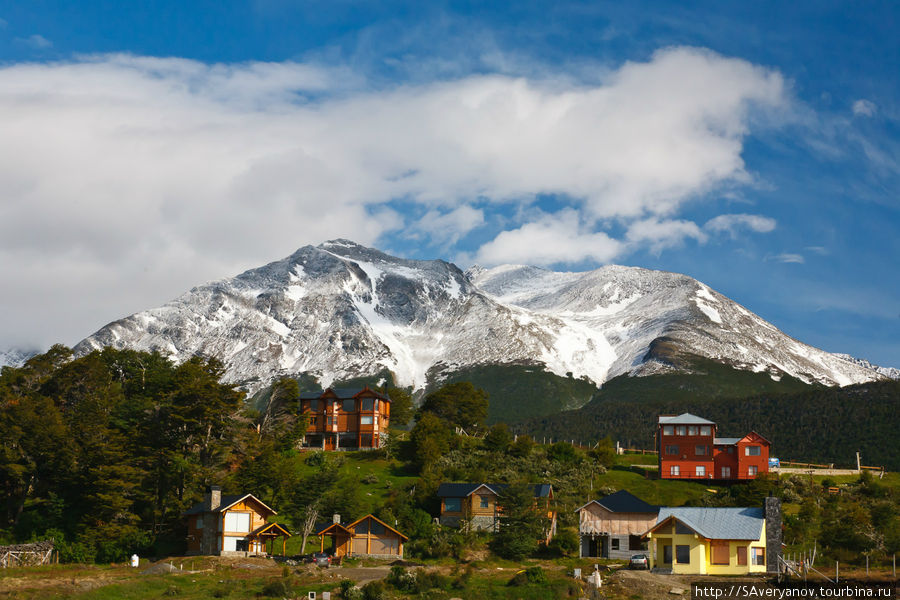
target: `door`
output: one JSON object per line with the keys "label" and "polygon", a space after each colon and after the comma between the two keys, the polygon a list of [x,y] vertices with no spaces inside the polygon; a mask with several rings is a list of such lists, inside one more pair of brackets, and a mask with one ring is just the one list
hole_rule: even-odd
{"label": "door", "polygon": [[662,564],[669,565],[671,566],[672,562],[672,544],[663,544],[662,560]]}

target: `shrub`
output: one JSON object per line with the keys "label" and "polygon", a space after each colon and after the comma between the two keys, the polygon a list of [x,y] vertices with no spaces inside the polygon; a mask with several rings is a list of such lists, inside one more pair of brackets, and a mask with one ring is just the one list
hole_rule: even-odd
{"label": "shrub", "polygon": [[352,580],[345,580],[340,581],[340,595],[343,600],[359,600],[362,596],[362,592],[355,584]]}
{"label": "shrub", "polygon": [[578,552],[579,539],[578,534],[574,529],[566,528],[562,528],[557,533],[548,546],[549,553],[559,556],[571,556]]}
{"label": "shrub", "polygon": [[288,597],[292,595],[292,588],[289,581],[284,579],[276,579],[271,581],[264,586],[262,590],[262,595],[269,597]]}
{"label": "shrub", "polygon": [[388,597],[385,588],[385,584],[381,581],[375,580],[377,581],[372,581],[366,584],[362,587],[362,600],[386,600]]}

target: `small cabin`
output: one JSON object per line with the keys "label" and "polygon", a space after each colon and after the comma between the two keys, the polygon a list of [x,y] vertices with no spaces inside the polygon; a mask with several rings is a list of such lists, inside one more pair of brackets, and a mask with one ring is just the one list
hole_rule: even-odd
{"label": "small cabin", "polygon": [[[500,497],[509,484],[485,483],[442,483],[439,487],[437,493],[441,500],[440,525],[455,527],[465,526],[475,530],[498,531],[501,514]],[[544,512],[550,524],[543,541],[549,543],[556,531],[556,512],[553,507],[553,489],[549,483],[533,485],[535,509]]]}
{"label": "small cabin", "polygon": [[[370,514],[345,525],[340,524],[340,515],[335,515],[332,523],[326,526],[322,525],[317,528],[320,539],[322,553],[327,551],[335,557],[351,556],[358,557],[391,558],[403,558],[403,543],[408,540],[407,536]],[[330,539],[330,543],[327,549],[325,542],[326,537]]]}
{"label": "small cabin", "polygon": [[242,556],[275,554],[277,549],[276,539],[281,538],[281,554],[285,553],[286,539],[292,535],[281,523],[268,523],[268,518],[278,513],[251,494],[222,495],[220,486],[211,486],[203,501],[197,504],[183,514],[187,520],[187,555],[237,555]]}

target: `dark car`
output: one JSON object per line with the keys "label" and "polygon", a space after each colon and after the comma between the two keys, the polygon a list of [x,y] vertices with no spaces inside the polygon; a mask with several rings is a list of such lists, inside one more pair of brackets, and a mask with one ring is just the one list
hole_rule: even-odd
{"label": "dark car", "polygon": [[328,554],[323,552],[313,554],[313,561],[317,567],[330,567],[331,562],[331,558]]}
{"label": "dark car", "polygon": [[629,568],[636,569],[649,569],[649,560],[646,554],[636,554],[631,556],[629,564]]}

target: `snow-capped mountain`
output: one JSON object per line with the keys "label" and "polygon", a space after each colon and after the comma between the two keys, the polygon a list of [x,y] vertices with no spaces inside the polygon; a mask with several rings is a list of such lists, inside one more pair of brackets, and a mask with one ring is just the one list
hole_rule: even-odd
{"label": "snow-capped mountain", "polygon": [[406,261],[343,239],[305,247],[284,259],[227,279],[197,287],[166,305],[114,321],[75,346],[77,355],[105,346],[162,351],[178,362],[196,354],[218,357],[226,365],[228,378],[255,390],[282,375],[309,372],[323,383],[390,370],[398,383],[420,389],[438,374],[471,365],[516,363],[539,364],[559,375],[587,376],[598,385],[621,373],[647,374],[671,367],[653,349],[664,345],[777,377],[786,373],[806,381],[842,385],[884,378],[875,370],[798,342],[732,301],[688,276],[614,265],[583,273],[560,273],[528,266],[474,267],[466,273],[446,261]]}
{"label": "snow-capped mountain", "polygon": [[0,369],[4,366],[17,367],[15,368],[22,366],[26,361],[37,353],[36,351],[31,351],[14,348],[4,350],[0,348]]}
{"label": "snow-capped mountain", "polygon": [[896,380],[900,380],[900,369],[892,367],[883,367],[876,365],[865,359],[856,358],[846,354],[842,354],[835,354],[835,356],[863,367],[869,369],[873,370],[886,377]]}

